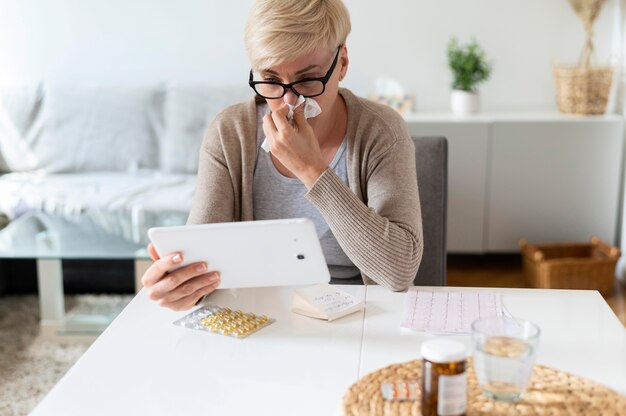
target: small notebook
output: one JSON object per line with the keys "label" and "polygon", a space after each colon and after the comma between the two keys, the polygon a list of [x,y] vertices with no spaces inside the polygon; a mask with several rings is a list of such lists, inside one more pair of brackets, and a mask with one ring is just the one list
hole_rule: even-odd
{"label": "small notebook", "polygon": [[299,314],[319,319],[331,321],[363,309],[365,303],[363,300],[359,301],[353,296],[329,284],[317,284],[301,289],[295,290],[293,300],[292,311]]}
{"label": "small notebook", "polygon": [[400,327],[437,334],[471,334],[471,323],[477,319],[494,316],[502,316],[508,314],[502,306],[501,295],[488,292],[452,292],[420,290],[411,287],[406,293],[403,315]]}

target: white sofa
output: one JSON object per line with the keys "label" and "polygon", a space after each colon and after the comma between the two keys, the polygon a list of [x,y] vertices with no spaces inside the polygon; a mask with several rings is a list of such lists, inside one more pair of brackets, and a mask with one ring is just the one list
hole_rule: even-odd
{"label": "white sofa", "polygon": [[85,86],[51,84],[5,88],[0,89],[0,209],[12,220],[31,212],[43,212],[55,214],[69,221],[91,221],[106,231],[136,242],[146,243],[146,229],[151,226],[184,224],[188,214],[194,189],[200,143],[207,125],[221,109],[230,104],[250,98],[252,91],[245,85],[234,87],[217,87],[204,84],[185,84],[163,83],[158,85],[130,86]]}

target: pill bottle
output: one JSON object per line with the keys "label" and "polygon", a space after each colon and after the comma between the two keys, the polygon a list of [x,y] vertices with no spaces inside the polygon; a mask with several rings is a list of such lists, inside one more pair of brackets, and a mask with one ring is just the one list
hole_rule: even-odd
{"label": "pill bottle", "polygon": [[421,404],[422,416],[434,416],[441,415],[454,416],[466,414],[467,399],[466,346],[460,342],[450,339],[433,339],[424,342],[421,347],[422,363],[422,372],[421,389],[422,393]]}

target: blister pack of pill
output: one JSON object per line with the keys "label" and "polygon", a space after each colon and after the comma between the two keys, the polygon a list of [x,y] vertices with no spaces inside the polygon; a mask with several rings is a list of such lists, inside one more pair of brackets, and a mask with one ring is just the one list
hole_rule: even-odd
{"label": "blister pack of pill", "polygon": [[253,313],[236,310],[234,311],[228,308],[210,304],[198,309],[178,320],[173,323],[182,327],[207,331],[238,338],[244,338],[276,321],[272,319],[265,315],[257,315]]}
{"label": "blister pack of pill", "polygon": [[381,391],[382,395],[385,400],[416,400],[420,398],[420,384],[414,381],[398,381],[394,382],[389,382],[381,384]]}

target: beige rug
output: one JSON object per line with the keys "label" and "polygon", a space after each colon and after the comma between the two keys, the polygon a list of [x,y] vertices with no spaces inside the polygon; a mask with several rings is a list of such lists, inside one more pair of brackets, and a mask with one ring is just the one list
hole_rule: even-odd
{"label": "beige rug", "polygon": [[[24,295],[22,296],[0,296],[0,415],[26,415],[42,400],[44,396],[89,347],[89,342],[71,343],[63,343],[42,339],[39,333],[39,308],[37,295]],[[107,312],[119,312],[130,300],[133,296],[78,295],[66,297],[66,308],[68,314],[88,311]]]}

